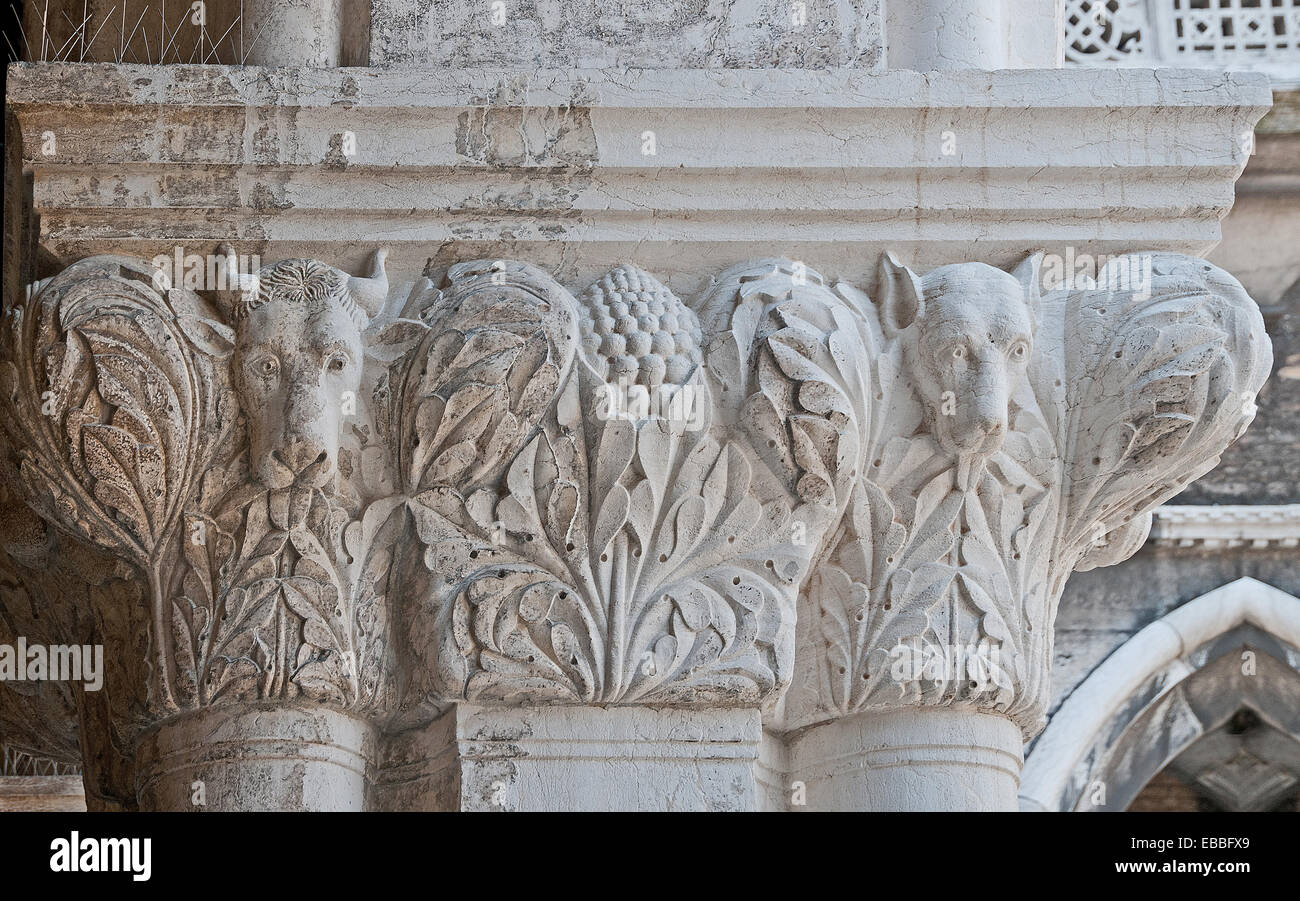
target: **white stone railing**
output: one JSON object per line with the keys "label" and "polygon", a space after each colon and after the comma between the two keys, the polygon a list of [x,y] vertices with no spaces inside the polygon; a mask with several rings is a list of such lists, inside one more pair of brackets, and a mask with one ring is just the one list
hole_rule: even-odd
{"label": "white stone railing", "polygon": [[1198,67],[1248,69],[1268,73],[1276,84],[1300,85],[1300,0],[1065,0],[1064,37],[1066,61],[1071,64]]}

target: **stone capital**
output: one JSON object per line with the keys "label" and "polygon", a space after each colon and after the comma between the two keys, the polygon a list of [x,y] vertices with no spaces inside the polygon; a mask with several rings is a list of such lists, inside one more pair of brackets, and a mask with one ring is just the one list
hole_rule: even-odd
{"label": "stone capital", "polygon": [[[979,262],[917,274],[886,255],[871,294],[782,258],[733,266],[688,304],[644,270],[621,265],[576,294],[532,264],[497,259],[463,263],[418,278],[406,296],[391,296],[381,249],[362,278],[316,260],[288,259],[242,274],[233,248],[220,249],[219,287],[179,288],[160,268],[123,256],[89,257],[36,286],[5,320],[2,388],[9,488],[40,518],[15,512],[4,545],[23,583],[67,582],[55,607],[91,605],[116,670],[102,726],[141,742],[142,767],[194,753],[211,729],[235,742],[247,707],[281,712],[258,718],[258,747],[353,736],[352,757],[329,764],[355,775],[379,764],[375,733],[423,726],[454,702],[496,707],[637,705],[767,709],[778,729],[799,730],[872,711],[941,709],[1010,719],[1028,737],[1045,714],[1054,610],[1069,572],[1124,560],[1146,539],[1151,510],[1205,471],[1249,422],[1272,357],[1258,310],[1231,276],[1199,259],[1162,252],[1116,258],[1088,283],[1044,291],[1041,254],[1010,273]],[[142,769],[137,791],[161,805],[177,791]],[[37,574],[54,542],[67,549],[62,570]],[[74,560],[111,559],[108,576]],[[331,710],[302,719],[304,703]]]}
{"label": "stone capital", "polygon": [[1119,563],[1141,547],[1151,526],[1151,511],[1211,468],[1255,416],[1255,396],[1271,368],[1271,349],[1258,308],[1231,276],[1201,259],[1154,252],[1112,258],[1095,279],[1065,289],[1045,290],[1042,255],[1031,256],[1012,274],[977,263],[943,267],[920,276],[885,257],[874,299],[846,286],[838,289],[869,322],[874,341],[864,367],[874,403],[865,415],[864,452],[848,510],[800,599],[798,673],[785,702],[785,726],[791,730],[868,710],[942,707],[998,714],[1014,719],[1027,739],[1041,729],[1047,709],[1055,608],[1070,572]]}

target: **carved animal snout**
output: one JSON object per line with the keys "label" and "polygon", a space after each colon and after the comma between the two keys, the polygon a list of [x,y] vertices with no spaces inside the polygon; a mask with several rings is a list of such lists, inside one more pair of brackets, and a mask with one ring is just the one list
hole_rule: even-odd
{"label": "carved animal snout", "polygon": [[263,478],[271,488],[283,488],[295,485],[310,487],[322,487],[329,479],[333,471],[333,462],[323,443],[309,439],[289,440],[283,447],[272,450],[267,461],[269,472],[264,471]]}
{"label": "carved animal snout", "polygon": [[292,367],[286,374],[291,381],[286,395],[262,408],[260,422],[254,430],[254,447],[258,457],[258,476],[268,488],[323,488],[330,482],[335,473],[339,441],[338,399],[321,377],[313,378]]}
{"label": "carved animal snout", "polygon": [[939,415],[937,437],[949,452],[960,454],[991,454],[1000,449],[1008,431],[1008,413],[1010,392],[1008,373],[994,361],[983,361],[972,366],[963,377],[958,377],[954,384],[954,398],[947,415]]}
{"label": "carved animal snout", "polygon": [[990,412],[976,416],[973,425],[975,431],[988,438],[1001,437],[1006,429],[1006,415],[997,416]]}

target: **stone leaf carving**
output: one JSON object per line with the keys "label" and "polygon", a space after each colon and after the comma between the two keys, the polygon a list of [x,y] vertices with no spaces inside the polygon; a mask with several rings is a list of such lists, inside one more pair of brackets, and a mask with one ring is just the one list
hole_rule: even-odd
{"label": "stone leaf carving", "polygon": [[[1073,569],[1117,563],[1140,548],[1149,527],[1149,511],[1216,464],[1221,451],[1245,429],[1253,415],[1253,398],[1269,371],[1271,354],[1258,309],[1232,277],[1203,261],[1169,253],[1117,258],[1084,290],[1039,295],[1038,257],[1031,257],[1012,275],[978,263],[944,267],[920,277],[886,257],[875,302],[852,286],[837,286],[869,319],[875,341],[868,361],[876,394],[891,399],[872,415],[861,470],[837,543],[810,580],[800,618],[802,670],[787,705],[792,727],[864,709],[905,705],[947,705],[1005,713],[1030,733],[1039,729],[1049,698],[1052,626],[1063,583]],[[1126,277],[1145,265],[1154,275],[1140,288]]]}
{"label": "stone leaf carving", "polygon": [[[1004,713],[1032,732],[1046,705],[1054,608],[1070,571],[1122,560],[1143,542],[1151,509],[1209,468],[1247,424],[1271,357],[1257,309],[1231,277],[1205,262],[1170,254],[1145,255],[1153,276],[1138,289],[1122,284],[1138,258],[1119,258],[1088,288],[1040,296],[1036,256],[1011,273],[973,262],[918,275],[886,258],[875,298],[787,260],[734,266],[689,307],[646,272],[620,265],[577,296],[525,262],[481,261],[453,265],[440,288],[423,277],[395,317],[380,251],[363,279],[314,260],[282,260],[226,292],[160,291],[144,262],[101,256],[71,266],[6,315],[2,388],[5,475],[26,503],[70,538],[109,551],[140,578],[148,610],[150,716],[234,700],[313,700],[384,715],[461,698],[483,703],[762,704],[795,680],[786,711],[794,727],[866,708],[948,704]],[[140,632],[122,613],[118,641]]]}
{"label": "stone leaf carving", "polygon": [[786,684],[792,666],[794,596],[850,482],[840,465],[856,456],[836,443],[853,410],[835,386],[854,350],[838,332],[853,316],[841,302],[834,312],[792,292],[789,270],[741,287],[737,278],[704,300],[713,327],[702,330],[696,314],[649,275],[632,267],[618,267],[576,298],[533,266],[483,262],[452,267],[446,288],[424,313],[431,332],[392,380],[400,425],[399,458],[425,559],[409,597],[422,599],[411,617],[416,690],[486,702],[755,704]]}
{"label": "stone leaf carving", "polygon": [[174,566],[184,512],[199,477],[221,445],[235,415],[234,401],[224,380],[221,360],[230,354],[232,334],[193,292],[173,289],[161,294],[153,285],[154,270],[141,261],[104,255],[77,262],[49,281],[32,299],[5,314],[2,417],[10,451],[7,460],[10,477],[39,515],[130,562],[147,582],[155,601],[151,656],[159,702],[165,706],[175,703],[175,673],[170,648],[165,584]]}
{"label": "stone leaf carving", "polygon": [[36,511],[72,534],[111,551],[137,569],[148,586],[151,700],[155,715],[229,700],[311,698],[353,707],[376,707],[392,687],[387,632],[388,561],[404,522],[362,389],[367,349],[389,358],[413,325],[397,319],[376,323],[388,290],[379,252],[370,278],[357,279],[314,260],[287,260],[265,268],[245,284],[201,298],[194,291],[157,288],[154,270],[142,261],[103,256],[76,263],[42,286],[32,300],[10,312],[5,344],[4,399],[13,478]]}
{"label": "stone leaf carving", "polygon": [[[1164,502],[1217,465],[1224,448],[1243,434],[1255,415],[1255,398],[1272,366],[1272,351],[1257,307],[1234,277],[1207,262],[1173,253],[1151,254],[1151,297],[1099,288],[1050,297],[1046,303],[1063,329],[1064,365],[1048,385],[1049,371],[1041,370],[1039,391],[1046,393],[1059,377],[1066,389],[1065,414],[1054,423],[1065,462],[1064,520],[1057,537],[1062,557],[1054,577],[1063,582],[1070,569],[1086,569],[1125,559],[1117,554],[1150,531],[1150,509]],[[1129,258],[1118,258],[1099,274],[1098,283],[1116,283],[1133,267]]]}

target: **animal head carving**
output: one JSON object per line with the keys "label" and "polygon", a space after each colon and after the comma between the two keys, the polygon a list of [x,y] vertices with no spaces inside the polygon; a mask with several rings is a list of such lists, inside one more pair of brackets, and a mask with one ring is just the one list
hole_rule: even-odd
{"label": "animal head carving", "polygon": [[278,490],[292,487],[319,488],[329,484],[335,476],[345,401],[357,394],[362,379],[363,334],[371,318],[381,310],[388,289],[383,267],[384,251],[375,253],[371,278],[352,278],[335,268],[313,260],[289,259],[261,269],[250,289],[228,296],[228,313],[236,335],[232,368],[233,382],[248,423],[253,471],[267,489]]}
{"label": "animal head carving", "polygon": [[887,337],[900,341],[904,365],[911,373],[935,439],[944,451],[956,457],[986,458],[1000,449],[1008,431],[1008,414],[1015,391],[1026,379],[1038,317],[1037,273],[1040,257],[1030,257],[1012,274],[980,262],[944,266],[920,277],[888,255],[882,263],[881,325]]}

